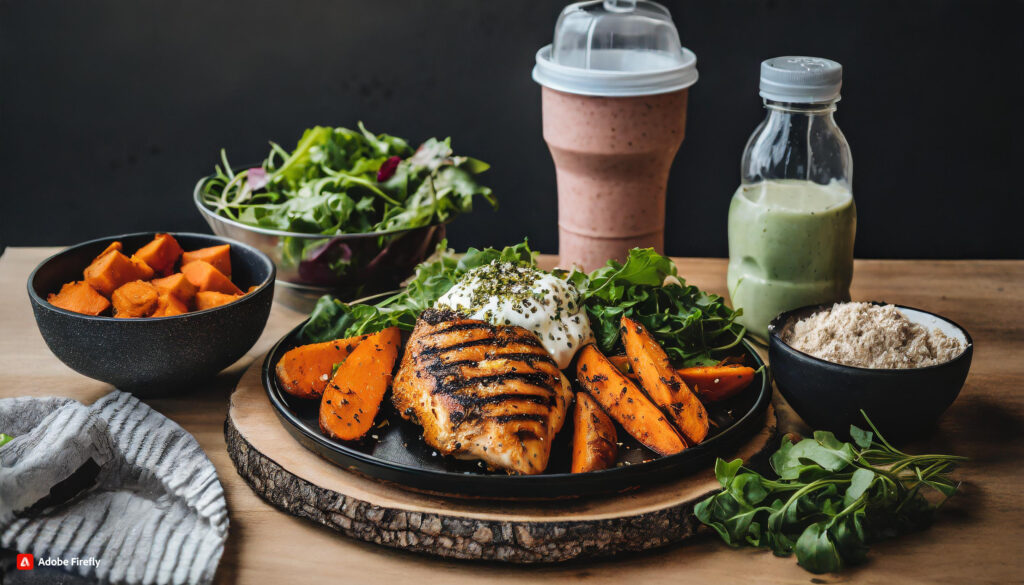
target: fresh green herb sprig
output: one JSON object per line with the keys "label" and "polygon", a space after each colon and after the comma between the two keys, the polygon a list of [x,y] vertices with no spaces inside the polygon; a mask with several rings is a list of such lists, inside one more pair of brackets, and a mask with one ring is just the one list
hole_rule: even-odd
{"label": "fresh green herb sprig", "polygon": [[408,282],[403,290],[376,303],[347,304],[328,296],[321,296],[300,335],[311,342],[327,341],[378,331],[390,326],[395,326],[411,332],[420,313],[430,307],[464,275],[472,269],[489,264],[494,261],[507,262],[522,266],[536,267],[536,253],[530,249],[527,241],[498,250],[493,248],[469,248],[466,253],[458,257],[447,248],[447,240],[440,243],[434,256],[418,266],[414,277]]}
{"label": "fresh green herb sprig", "polygon": [[0,447],[11,441],[14,437],[10,435],[2,433],[0,433]]}
{"label": "fresh green herb sprig", "polygon": [[[771,458],[771,464],[779,478],[772,480],[744,467],[742,460],[716,460],[715,473],[724,490],[696,504],[695,513],[700,521],[714,529],[728,545],[769,547],[777,556],[788,556],[795,552],[799,564],[812,573],[837,572],[846,566],[861,563],[866,557],[869,543],[928,526],[935,510],[957,490],[959,484],[949,476],[955,466],[966,458],[950,455],[910,455],[896,449],[881,436],[865,414],[871,432],[851,425],[853,444],[840,441],[830,432],[816,431],[813,436],[794,443],[784,437],[781,447]],[[932,503],[925,495],[926,489],[939,496],[938,503]]]}
{"label": "fresh green herb sprig", "polygon": [[730,309],[719,296],[705,292],[681,279],[672,260],[650,249],[634,248],[624,263],[613,260],[588,275],[575,270],[566,277],[581,291],[581,300],[586,308],[600,350],[607,355],[621,350],[620,320],[624,316],[639,322],[654,336],[677,366],[714,365],[725,352],[739,344],[746,330],[734,321],[742,312]]}

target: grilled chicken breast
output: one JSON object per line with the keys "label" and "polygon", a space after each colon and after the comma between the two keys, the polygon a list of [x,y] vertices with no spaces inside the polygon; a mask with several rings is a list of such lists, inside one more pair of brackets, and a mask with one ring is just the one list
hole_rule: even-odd
{"label": "grilled chicken breast", "polygon": [[480,459],[492,467],[523,474],[536,474],[545,470],[549,458],[551,441],[563,425],[572,395],[569,383],[535,335],[522,327],[491,325],[484,321],[466,319],[453,312],[430,309],[423,312],[409,340],[392,389],[393,402],[402,416],[422,426],[426,442],[442,453],[462,459]]}

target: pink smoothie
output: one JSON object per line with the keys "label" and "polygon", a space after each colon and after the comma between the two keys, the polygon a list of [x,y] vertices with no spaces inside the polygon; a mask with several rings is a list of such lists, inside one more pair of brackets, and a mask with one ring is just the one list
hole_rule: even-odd
{"label": "pink smoothie", "polygon": [[611,257],[622,261],[632,247],[654,247],[660,254],[664,247],[665,197],[669,170],[684,137],[688,89],[656,95],[629,97],[596,97],[565,93],[542,86],[543,134],[555,163],[559,204],[560,266],[567,267],[576,264],[588,271],[600,267]]}

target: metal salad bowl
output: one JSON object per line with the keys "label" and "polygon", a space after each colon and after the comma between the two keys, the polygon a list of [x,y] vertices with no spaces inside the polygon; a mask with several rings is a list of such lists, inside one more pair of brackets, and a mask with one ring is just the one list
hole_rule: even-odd
{"label": "metal salad bowl", "polygon": [[193,197],[195,205],[215,234],[245,243],[267,254],[277,267],[277,284],[295,294],[299,305],[309,305],[302,298],[313,300],[320,295],[329,293],[344,301],[398,288],[401,282],[412,275],[416,266],[431,255],[446,234],[446,222],[437,222],[426,226],[394,231],[330,235],[299,233],[250,226],[219,215],[202,201],[202,186],[211,177],[205,177],[196,184]]}

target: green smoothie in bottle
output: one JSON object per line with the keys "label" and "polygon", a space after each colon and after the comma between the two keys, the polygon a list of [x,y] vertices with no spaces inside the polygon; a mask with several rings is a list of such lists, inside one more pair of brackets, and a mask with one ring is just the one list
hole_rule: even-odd
{"label": "green smoothie in bottle", "polygon": [[852,162],[849,147],[833,117],[841,83],[841,66],[833,61],[808,57],[782,57],[762,62],[760,91],[769,114],[749,139],[742,161],[742,182],[732,198],[728,223],[730,259],[727,282],[732,306],[744,310],[738,320],[752,335],[766,339],[768,323],[781,312],[806,305],[849,300],[849,288],[852,276],[856,215],[852,194]]}

